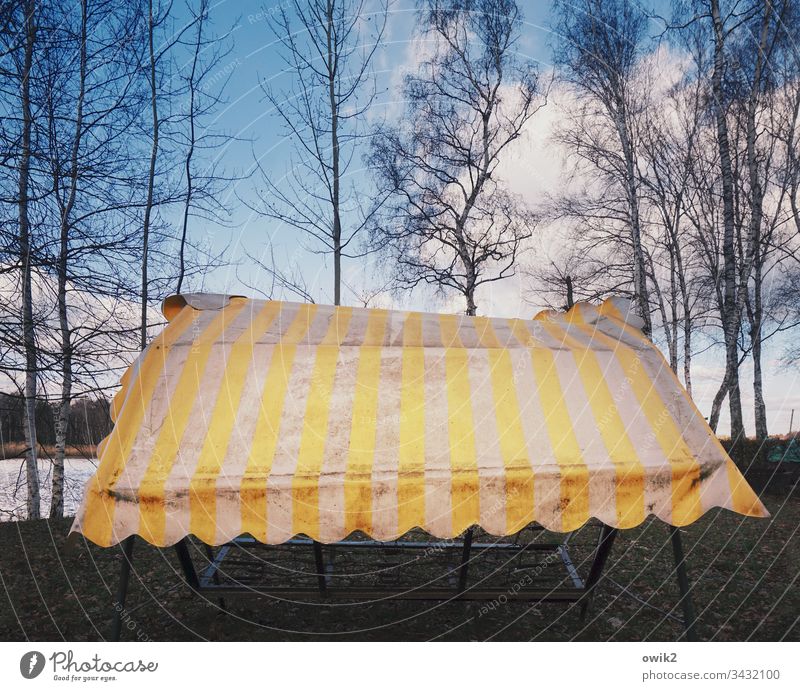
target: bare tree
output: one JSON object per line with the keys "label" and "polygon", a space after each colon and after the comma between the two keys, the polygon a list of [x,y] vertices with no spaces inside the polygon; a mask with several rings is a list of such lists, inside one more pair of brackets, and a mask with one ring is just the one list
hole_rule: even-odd
{"label": "bare tree", "polygon": [[[783,243],[772,243],[782,258],[779,278],[775,290],[787,328],[800,324],[800,81],[797,77],[800,72],[800,49],[795,41],[789,43],[786,57],[781,66],[783,73],[780,80],[781,100],[783,105],[773,123],[772,133],[778,143],[779,150],[778,179],[785,184],[788,221]],[[800,364],[800,346],[795,343],[796,339],[791,339],[784,352],[784,361],[788,364]],[[794,21],[795,32],[798,22]]]}
{"label": "bare tree", "polygon": [[[722,204],[721,279],[720,321],[725,344],[726,364],[723,380],[712,404],[710,424],[716,430],[722,403],[728,397],[731,422],[731,438],[736,441],[745,435],[743,420],[739,376],[741,325],[756,256],[763,217],[763,182],[759,165],[757,117],[768,82],[768,63],[783,33],[783,20],[790,2],[725,2],[721,0],[696,0],[679,14],[678,27],[700,37],[695,55],[701,57],[710,52],[713,67],[710,78],[710,106],[715,128]],[[745,202],[748,221],[737,243],[737,172],[735,168],[735,142],[731,133],[732,106],[738,101],[743,103],[745,156],[748,191]]]}
{"label": "bare tree", "polygon": [[796,98],[792,90],[798,90],[794,39],[785,29],[800,21],[799,10],[795,4],[775,2],[752,20],[752,32],[758,31],[758,47],[756,51],[748,50],[747,43],[739,48],[737,61],[750,89],[734,104],[733,117],[739,140],[745,141],[743,160],[738,165],[746,169],[746,173],[738,175],[739,196],[749,202],[737,207],[738,245],[743,246],[749,241],[753,243],[751,288],[740,278],[740,289],[743,293],[753,367],[754,417],[756,437],[763,440],[768,436],[767,415],[763,386],[762,348],[768,339],[783,330],[787,317],[782,305],[774,299],[781,293],[765,294],[764,287],[786,258],[781,248],[791,246],[786,229],[791,227],[791,174],[787,174],[786,164],[791,165],[791,156],[786,156],[781,142],[787,123],[792,121]]}
{"label": "bare tree", "polygon": [[35,413],[38,369],[33,317],[31,233],[29,217],[29,193],[33,118],[31,110],[31,79],[37,20],[35,0],[26,0],[23,7],[24,17],[24,55],[20,83],[20,106],[22,115],[19,162],[18,166],[19,252],[22,269],[22,322],[26,364],[25,373],[25,409],[26,475],[28,491],[27,510],[29,519],[38,519],[40,515],[40,502],[37,451],[36,417]]}
{"label": "bare tree", "polygon": [[181,236],[179,247],[179,267],[176,288],[176,293],[180,293],[185,275],[185,253],[189,219],[194,195],[192,162],[197,144],[197,136],[196,127],[197,109],[196,100],[198,88],[198,64],[203,44],[203,28],[207,18],[208,9],[206,0],[202,0],[196,16],[196,38],[192,55],[190,72],[186,80],[189,93],[188,120],[188,140],[186,150],[185,163],[186,193],[183,214]]}
{"label": "bare tree", "polygon": [[[699,325],[699,317],[704,311],[704,302],[701,292],[695,289],[696,260],[687,212],[692,196],[692,169],[695,159],[701,155],[699,138],[703,125],[703,104],[704,92],[699,81],[683,80],[669,88],[663,100],[657,94],[653,98],[661,101],[661,108],[652,103],[648,104],[642,129],[640,170],[642,197],[655,212],[655,224],[662,227],[661,242],[667,257],[668,285],[669,289],[667,305],[661,307],[664,330],[668,345],[670,366],[677,373],[679,369],[679,327],[683,342],[682,352],[684,384],[691,396],[692,331]],[[658,277],[653,275],[653,285],[662,303]]]}
{"label": "bare tree", "polygon": [[[203,3],[197,12],[187,5],[188,20],[176,21],[176,12],[172,0],[147,0],[143,19],[144,31],[136,35],[143,40],[145,56],[141,68],[146,89],[147,116],[142,123],[143,131],[149,142],[148,162],[144,176],[144,197],[141,203],[139,340],[142,350],[146,345],[151,296],[175,284],[176,274],[182,284],[188,273],[186,258],[189,217],[200,208],[212,215],[222,207],[215,201],[211,192],[217,180],[216,173],[198,177],[192,166],[194,156],[215,137],[211,134],[199,135],[192,128],[200,117],[219,102],[217,93],[207,93],[198,81],[206,74],[207,62],[199,56],[213,41],[204,38],[204,28],[197,29],[199,23],[207,24],[208,6]],[[175,236],[171,232],[172,224],[166,220],[160,210],[173,209],[176,203],[182,203],[183,220],[178,248],[180,265],[177,272],[172,268]],[[195,67],[187,80],[173,79],[173,75],[182,71],[176,64],[188,44],[191,52],[188,62]],[[175,105],[185,95],[189,96],[189,108],[185,111]],[[175,132],[187,121],[189,125],[188,137],[183,137]],[[219,264],[219,257],[208,257],[203,269]],[[210,63],[215,65],[219,55],[210,47]],[[181,168],[189,174],[182,177],[177,171]],[[194,40],[186,39],[194,31]],[[223,143],[215,140],[216,147]],[[178,153],[183,148],[185,155]]]}
{"label": "bare tree", "polygon": [[366,181],[352,176],[352,166],[364,137],[363,116],[373,102],[376,93],[371,64],[385,30],[388,2],[377,0],[368,6],[367,0],[289,0],[270,13],[269,25],[279,47],[286,71],[292,78],[292,86],[285,90],[265,83],[264,92],[275,114],[283,124],[293,147],[290,171],[280,181],[257,160],[265,185],[257,211],[297,231],[312,242],[312,251],[332,255],[334,271],[333,290],[334,304],[341,304],[341,259],[363,255],[356,242],[378,207],[365,193]]}
{"label": "bare tree", "polygon": [[[72,349],[67,300],[67,286],[70,226],[77,193],[79,176],[78,163],[84,127],[83,112],[86,93],[87,64],[88,14],[87,0],[81,0],[78,39],[79,48],[78,91],[76,99],[74,132],[69,155],[69,167],[66,198],[61,208],[59,235],[59,249],[57,263],[57,277],[58,313],[62,355],[62,377],[61,398],[56,425],[56,455],[54,460],[50,514],[50,518],[63,516],[64,459],[66,447],[66,437],[72,393]],[[60,182],[56,176],[54,188],[58,191]]]}
{"label": "bare tree", "polygon": [[717,142],[721,172],[723,215],[723,240],[722,244],[724,296],[722,303],[722,326],[725,339],[726,367],[723,381],[713,403],[710,421],[712,429],[716,429],[720,408],[726,394],[729,398],[731,421],[731,437],[736,440],[744,434],[738,372],[738,340],[740,324],[736,309],[736,272],[734,205],[734,184],[730,140],[728,129],[728,114],[729,100],[723,87],[724,75],[727,66],[726,43],[731,30],[727,25],[720,9],[719,0],[709,0],[710,19],[713,29],[713,68],[711,80],[712,105],[717,131]]}
{"label": "bare tree", "polygon": [[580,229],[572,228],[565,235],[565,241],[558,243],[555,256],[537,257],[537,261],[522,270],[528,282],[524,298],[529,304],[565,311],[577,301],[597,302],[607,297],[620,294],[631,283],[627,263],[614,264],[614,257],[604,251],[588,251],[583,242],[583,235]]}
{"label": "bare tree", "polygon": [[34,116],[37,105],[35,101],[35,52],[39,42],[38,28],[43,10],[35,0],[27,0],[23,3],[0,3],[0,28],[2,35],[0,70],[0,92],[3,98],[3,116],[0,120],[0,161],[5,173],[0,179],[3,209],[0,233],[3,241],[0,277],[3,281],[3,310],[0,326],[3,353],[3,373],[18,392],[22,401],[27,491],[26,505],[28,518],[40,518],[37,419],[36,415],[38,380],[43,364],[40,360],[37,342],[39,319],[35,306],[34,279],[39,267],[41,238],[34,216],[34,205],[37,194],[33,183],[38,147]]}
{"label": "bare tree", "polygon": [[522,200],[508,190],[497,170],[505,152],[522,134],[526,124],[544,102],[533,65],[519,56],[516,47],[521,16],[515,0],[427,0],[418,15],[424,38],[434,45],[433,53],[415,72],[406,77],[402,93],[407,106],[401,126],[381,128],[373,139],[370,162],[389,199],[374,229],[374,241],[383,247],[395,261],[398,285],[409,288],[425,283],[463,295],[467,315],[477,313],[476,290],[480,285],[513,276],[522,243],[533,234],[534,216]]}
{"label": "bare tree", "polygon": [[190,220],[198,216],[223,226],[225,222],[225,208],[219,198],[223,192],[223,186],[237,178],[224,174],[218,160],[219,153],[233,138],[211,129],[203,122],[215,113],[222,103],[222,94],[239,60],[223,63],[231,53],[231,45],[226,41],[231,32],[219,36],[209,33],[210,0],[199,0],[196,10],[188,3],[187,10],[195,31],[190,39],[183,42],[190,52],[186,73],[183,77],[186,93],[180,96],[187,101],[185,112],[178,117],[185,121],[185,132],[177,136],[178,144],[185,152],[183,159],[184,179],[183,204],[179,245],[179,264],[175,291],[180,293],[188,270],[189,230]]}
{"label": "bare tree", "polygon": [[599,107],[590,109],[596,121],[600,115],[609,124],[616,138],[614,151],[606,147],[602,167],[616,177],[625,196],[628,227],[632,252],[634,298],[645,324],[644,331],[649,334],[652,330],[647,282],[646,252],[643,248],[639,182],[637,171],[637,117],[642,105],[638,102],[641,92],[632,85],[639,65],[647,17],[637,5],[623,0],[583,0],[579,2],[556,0],[553,7],[557,17],[553,27],[560,38],[553,56],[563,78],[572,85],[581,98],[588,99]]}
{"label": "bare tree", "polygon": [[[775,2],[771,0],[754,16],[751,28],[758,30],[756,50],[745,51],[753,70],[746,77],[749,88],[744,111],[749,220],[745,238],[739,242],[745,246],[744,267],[740,274],[736,308],[736,314],[739,320],[746,305],[751,319],[751,339],[753,350],[756,436],[762,440],[767,436],[766,410],[763,395],[761,356],[763,316],[762,289],[766,258],[764,250],[768,245],[768,239],[763,236],[765,180],[765,167],[760,160],[757,116],[762,104],[768,81],[769,62],[777,42],[776,22],[780,24],[787,6],[787,2]],[[754,280],[754,304],[750,307],[748,299],[749,267],[752,271]],[[732,429],[732,438],[736,437]]]}
{"label": "bare tree", "polygon": [[147,175],[147,189],[142,228],[141,293],[140,345],[143,351],[147,343],[149,275],[148,271],[151,219],[155,202],[155,186],[161,124],[159,112],[159,63],[164,54],[162,51],[157,51],[155,44],[157,27],[163,23],[168,15],[170,6],[160,15],[152,0],[148,0],[147,11],[147,29],[146,36],[148,56],[147,72],[150,91],[151,129],[151,147],[150,160]]}
{"label": "bare tree", "polygon": [[[64,464],[73,391],[94,388],[98,371],[105,371],[110,359],[99,352],[116,320],[102,318],[98,306],[100,295],[116,300],[117,295],[131,292],[125,271],[107,265],[110,260],[122,263],[135,259],[135,237],[120,228],[118,206],[138,184],[134,158],[126,151],[136,118],[139,99],[135,89],[138,47],[127,39],[133,33],[138,17],[134,8],[109,0],[81,0],[77,20],[72,12],[55,7],[47,41],[39,53],[43,130],[46,122],[47,135],[42,143],[43,177],[50,176],[51,189],[38,203],[44,207],[43,220],[52,216],[53,235],[54,250],[45,257],[47,275],[54,274],[58,343],[52,366],[60,368],[60,397],[56,421],[50,517],[62,516]],[[49,291],[50,279],[43,281],[43,290]]]}

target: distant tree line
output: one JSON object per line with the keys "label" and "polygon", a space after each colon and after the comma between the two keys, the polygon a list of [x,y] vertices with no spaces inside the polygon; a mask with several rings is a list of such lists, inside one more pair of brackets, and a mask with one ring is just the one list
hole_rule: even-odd
{"label": "distant tree line", "polygon": [[[104,398],[81,397],[73,400],[70,406],[69,420],[65,438],[66,454],[70,455],[72,451],[82,451],[87,447],[95,446],[110,433],[112,424],[109,412],[109,401]],[[0,393],[0,442],[5,458],[15,457],[14,449],[25,449],[25,402],[23,397]],[[38,443],[43,446],[55,446],[57,438],[56,429],[56,421],[61,406],[38,399],[36,406],[36,422]]]}

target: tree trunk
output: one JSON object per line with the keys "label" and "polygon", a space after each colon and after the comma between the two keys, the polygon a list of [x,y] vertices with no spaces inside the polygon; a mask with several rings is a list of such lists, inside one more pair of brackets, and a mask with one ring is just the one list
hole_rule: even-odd
{"label": "tree trunk", "polygon": [[727,380],[724,376],[719,388],[713,400],[709,417],[709,425],[714,432],[716,433],[723,403],[728,391],[727,386]]}
{"label": "tree trunk", "polygon": [[69,325],[67,297],[69,243],[72,211],[75,203],[79,175],[78,162],[83,130],[83,111],[87,63],[87,0],[81,0],[81,36],[79,78],[79,88],[76,105],[76,118],[70,158],[70,176],[68,197],[61,211],[60,228],[60,248],[57,266],[58,290],[58,310],[61,341],[62,379],[61,399],[56,419],[56,450],[53,467],[50,518],[63,517],[64,466],[71,399],[72,375],[72,354],[71,333]]}
{"label": "tree trunk", "polygon": [[21,88],[22,127],[20,149],[18,196],[19,234],[19,248],[22,267],[22,321],[23,339],[26,361],[24,397],[25,404],[24,429],[26,448],[27,511],[29,519],[40,519],[40,496],[37,451],[36,410],[37,376],[38,364],[33,317],[32,294],[32,258],[29,215],[29,189],[32,123],[30,95],[30,80],[33,58],[33,50],[36,37],[35,14],[35,0],[28,0],[25,4],[25,40],[24,61]]}
{"label": "tree trunk", "polygon": [[762,285],[763,281],[761,260],[758,259],[754,268],[754,295],[751,326],[751,333],[753,368],[754,413],[755,429],[757,440],[763,440],[767,438],[768,434],[765,403],[763,394],[762,353],[763,304],[762,297]]}
{"label": "tree trunk", "polygon": [[64,471],[66,447],[66,440],[69,423],[71,392],[71,365],[64,363],[63,372],[61,400],[59,406],[56,422],[56,451],[53,466],[51,501],[49,516],[53,518],[63,517],[64,505]]}
{"label": "tree trunk", "polygon": [[[176,294],[181,292],[185,274],[185,250],[188,231],[188,223],[192,200],[193,189],[192,186],[192,176],[191,163],[195,146],[195,132],[194,115],[190,114],[190,142],[185,162],[185,169],[187,185],[187,191],[185,201],[183,218],[181,239],[179,249],[179,271],[176,289]],[[194,89],[192,89],[192,94],[190,99],[193,109],[194,95]]]}
{"label": "tree trunk", "polygon": [[750,218],[747,237],[743,244],[738,290],[736,284],[737,265],[734,242],[734,202],[733,179],[727,124],[722,100],[723,96],[722,73],[724,42],[724,31],[719,11],[719,0],[711,0],[715,37],[715,64],[712,82],[716,106],[716,115],[722,172],[725,234],[723,245],[725,291],[724,296],[723,325],[726,347],[726,377],[728,388],[731,422],[731,437],[733,445],[745,436],[738,373],[738,338],[750,276],[756,259],[763,214],[763,191],[759,174],[756,146],[756,114],[764,60],[769,32],[772,4],[765,3],[754,73],[747,110],[746,137],[746,154],[750,187]]}
{"label": "tree trunk", "polygon": [[192,202],[193,192],[192,161],[196,144],[195,115],[196,83],[195,84],[198,60],[202,44],[202,34],[205,15],[205,6],[201,3],[196,41],[194,48],[192,67],[188,82],[190,96],[189,103],[189,144],[185,161],[185,169],[187,189],[184,208],[181,239],[179,249],[179,271],[176,289],[176,294],[181,292],[185,274],[185,250],[188,231],[188,223]]}
{"label": "tree trunk", "polygon": [[753,343],[754,379],[754,403],[755,431],[757,439],[764,440],[768,437],[768,433],[766,413],[766,408],[763,393],[763,384],[761,358],[761,345],[760,339]]}
{"label": "tree trunk", "polygon": [[677,278],[683,310],[684,362],[684,384],[688,394],[692,396],[691,369],[692,354],[691,347],[691,335],[692,323],[689,291],[687,286],[682,254],[679,240],[679,225],[676,212],[676,220],[673,232],[672,241],[677,270]]}
{"label": "tree trunk", "polygon": [[[722,183],[723,213],[723,299],[721,317],[725,345],[726,363],[725,377],[715,400],[716,405],[718,396],[728,393],[731,423],[731,439],[734,444],[745,435],[738,382],[738,336],[740,328],[741,314],[737,309],[737,266],[735,250],[734,182],[725,103],[726,98],[722,82],[725,65],[725,29],[720,13],[719,0],[710,0],[714,37],[714,65],[712,75],[713,109],[715,117]],[[712,408],[712,428],[716,429],[719,413]]]}
{"label": "tree trunk", "polygon": [[333,219],[332,228],[334,275],[334,305],[341,305],[341,242],[342,228],[340,210],[340,146],[338,128],[338,115],[339,105],[336,95],[336,88],[338,57],[334,44],[334,0],[328,0],[326,8],[327,32],[327,55],[329,100],[331,119],[332,179],[332,203]]}
{"label": "tree trunk", "polygon": [[684,309],[683,329],[684,335],[684,383],[686,390],[690,397],[692,396],[691,361],[692,359],[691,342],[691,316],[688,308],[685,304]]}
{"label": "tree trunk", "polygon": [[[731,421],[731,439],[734,445],[745,437],[744,430],[738,367],[738,344],[734,340],[733,353],[726,347],[726,367],[723,379],[712,403],[711,413],[709,423],[713,431],[717,431],[722,404],[727,393],[729,402],[729,409]],[[735,363],[731,368],[731,361]]]}
{"label": "tree trunk", "polygon": [[764,58],[767,48],[772,8],[772,3],[765,3],[754,75],[747,111],[746,146],[748,173],[751,200],[750,221],[746,246],[748,254],[744,262],[739,290],[740,314],[742,299],[747,296],[747,289],[751,265],[754,273],[754,304],[751,331],[752,352],[754,368],[754,414],[757,439],[764,440],[767,436],[766,409],[763,394],[763,384],[761,360],[763,311],[762,294],[763,263],[762,254],[763,189],[759,167],[756,144],[757,130],[757,109],[761,85]]}
{"label": "tree trunk", "polygon": [[475,316],[477,312],[477,307],[474,298],[474,288],[466,290],[468,291],[465,293],[466,305],[466,309],[465,314],[468,316]]}
{"label": "tree trunk", "polygon": [[639,315],[644,321],[643,331],[648,337],[652,336],[652,327],[647,280],[645,256],[642,244],[637,180],[633,147],[628,131],[625,104],[618,102],[617,128],[625,164],[626,189],[630,218],[630,232],[634,255],[634,299]]}
{"label": "tree trunk", "polygon": [[677,374],[679,361],[678,352],[678,302],[677,279],[676,275],[677,271],[675,253],[675,247],[671,245],[670,252],[670,323],[668,333],[668,338],[671,369]]}
{"label": "tree trunk", "polygon": [[[662,216],[667,232],[666,244],[669,252],[670,265],[671,328],[670,351],[670,360],[673,370],[677,375],[679,358],[678,354],[679,330],[682,330],[684,339],[683,358],[684,386],[691,397],[691,329],[692,325],[690,299],[686,278],[680,241],[680,226],[681,210],[683,206],[683,191],[681,191],[676,202],[673,215],[663,212]],[[678,305],[682,307],[682,318],[679,318]]]}
{"label": "tree trunk", "polygon": [[[465,244],[463,237],[463,226],[459,223],[457,230],[457,236],[461,250],[460,257],[465,269],[466,278],[466,282],[462,290],[466,303],[465,315],[474,317],[477,313],[477,306],[475,300],[475,294],[477,282],[476,268],[472,261]],[[467,216],[463,215],[462,221]]]}
{"label": "tree trunk", "polygon": [[152,143],[147,185],[147,195],[144,212],[142,247],[140,336],[140,347],[143,351],[147,344],[148,280],[148,258],[151,217],[154,200],[155,171],[159,145],[159,119],[157,103],[156,64],[154,45],[154,37],[155,21],[153,13],[153,0],[148,2],[148,43],[151,111],[152,123]]}
{"label": "tree trunk", "polygon": [[[658,282],[653,280],[653,290],[655,294],[655,299],[664,329],[666,339],[667,339],[670,368],[677,373],[677,343],[673,338],[672,334],[673,330],[668,316],[663,293]],[[655,275],[652,258],[650,260],[651,273]],[[674,297],[672,303],[674,311]]]}
{"label": "tree trunk", "polygon": [[727,358],[730,361],[736,363],[732,369],[729,377],[728,390],[729,409],[731,421],[731,440],[733,445],[746,438],[745,430],[743,420],[743,414],[738,364],[738,353],[739,355],[738,343],[734,342],[733,353],[729,354]]}
{"label": "tree trunk", "polygon": [[467,247],[464,229],[469,219],[470,214],[490,175],[491,160],[490,149],[490,137],[489,128],[497,91],[497,85],[492,96],[488,101],[486,108],[482,114],[482,139],[483,149],[481,158],[482,164],[471,191],[454,229],[458,245],[459,256],[464,265],[466,274],[466,284],[464,288],[464,294],[466,301],[465,315],[474,317],[477,313],[477,306],[475,300],[475,294],[478,278],[478,269]]}

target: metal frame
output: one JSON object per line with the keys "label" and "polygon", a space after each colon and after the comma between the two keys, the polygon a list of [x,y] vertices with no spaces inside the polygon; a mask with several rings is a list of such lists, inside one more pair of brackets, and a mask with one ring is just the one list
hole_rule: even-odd
{"label": "metal frame", "polygon": [[683,621],[687,640],[692,641],[697,640],[696,631],[696,616],[691,595],[691,588],[686,567],[686,562],[682,544],[682,540],[679,527],[669,526],[675,564],[675,568],[681,597],[679,602],[683,611]]}
{"label": "metal frame", "polygon": [[[252,538],[241,538],[220,548],[215,556],[199,577],[197,590],[202,593],[222,595],[259,595],[282,599],[290,596],[296,599],[310,599],[409,600],[488,600],[502,595],[511,600],[536,601],[577,601],[584,595],[584,585],[561,544],[472,543],[473,531],[469,529],[461,542],[451,542],[348,540],[332,543],[330,547],[351,550],[379,549],[412,552],[416,550],[442,552],[461,552],[461,560],[454,569],[458,579],[453,578],[452,587],[419,587],[399,588],[332,585],[333,560],[324,560],[322,544],[309,539],[299,538],[282,543],[299,549],[311,547],[314,553],[317,582],[317,588],[292,586],[278,587],[257,584],[244,586],[220,583],[219,575],[233,546],[259,544]],[[467,588],[468,571],[473,547],[483,551],[494,550],[521,554],[527,551],[550,551],[558,553],[574,586],[569,588],[525,588],[510,593],[508,589],[481,587],[477,584]],[[196,575],[189,571],[186,582],[193,583]]]}
{"label": "metal frame", "polygon": [[[332,586],[333,559],[326,563],[322,544],[314,540],[299,538],[284,542],[298,549],[310,547],[313,551],[317,583],[317,588],[287,586],[283,587],[229,585],[220,580],[221,568],[232,547],[237,544],[257,544],[253,538],[242,538],[222,546],[215,555],[209,546],[205,547],[210,565],[198,576],[185,537],[174,546],[187,584],[196,594],[216,594],[221,608],[225,609],[224,595],[258,595],[276,598],[314,599],[490,601],[501,596],[510,601],[545,602],[580,602],[580,619],[584,621],[600,582],[618,530],[602,524],[587,580],[583,581],[570,558],[566,538],[563,543],[473,543],[473,530],[466,530],[462,542],[344,540],[331,545],[348,549],[431,550],[461,551],[461,560],[457,568],[458,578],[452,588],[405,588]],[[480,587],[484,579],[468,587],[469,566],[473,549],[490,550],[507,550],[520,554],[528,550],[556,551],[572,584],[572,588],[523,588],[514,590]],[[696,640],[696,620],[679,528],[669,526],[686,638],[691,641]],[[121,543],[123,556],[111,635],[111,640],[119,640],[133,558],[133,535]]]}

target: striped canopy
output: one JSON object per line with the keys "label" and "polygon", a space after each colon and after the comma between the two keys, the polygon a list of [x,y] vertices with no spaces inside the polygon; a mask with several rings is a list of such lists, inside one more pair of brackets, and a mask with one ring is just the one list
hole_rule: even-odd
{"label": "striped canopy", "polygon": [[715,437],[656,347],[642,334],[626,300],[611,299],[598,306],[579,304],[566,313],[542,312],[532,321],[264,301],[215,295],[183,295],[167,299],[163,308],[169,323],[125,374],[112,405],[113,433],[100,445],[98,471],[88,484],[73,530],[106,547],[136,533],[157,546],[171,545],[191,532],[208,544],[219,544],[246,533],[265,543],[280,543],[299,533],[327,543],[359,530],[381,540],[393,539],[418,526],[441,539],[455,536],[476,523],[493,535],[510,535],[534,521],[554,531],[573,531],[593,516],[617,528],[635,527],[650,513],[673,525],[687,525],[717,505],[751,517],[769,515]]}

